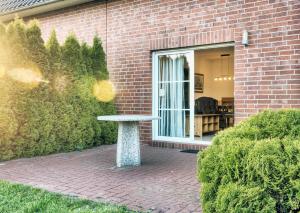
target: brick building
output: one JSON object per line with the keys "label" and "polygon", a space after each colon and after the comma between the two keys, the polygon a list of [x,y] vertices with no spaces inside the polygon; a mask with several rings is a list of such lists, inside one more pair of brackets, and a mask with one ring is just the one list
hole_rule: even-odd
{"label": "brick building", "polygon": [[[4,1],[0,4],[0,20],[7,21],[13,18],[16,13],[21,17],[39,19],[44,39],[48,38],[52,29],[56,29],[59,40],[63,41],[69,32],[73,32],[82,40],[90,42],[96,32],[101,37],[107,56],[107,61],[111,78],[117,90],[117,106],[120,114],[158,114],[162,119],[152,123],[146,122],[141,125],[143,142],[182,148],[187,144],[197,145],[206,143],[215,132],[232,125],[266,108],[300,108],[300,0],[261,0],[257,1],[247,0],[219,0],[215,1],[205,0],[117,0],[97,1],[23,0],[24,4],[18,5],[17,1]],[[163,143],[157,141],[169,141]]]}

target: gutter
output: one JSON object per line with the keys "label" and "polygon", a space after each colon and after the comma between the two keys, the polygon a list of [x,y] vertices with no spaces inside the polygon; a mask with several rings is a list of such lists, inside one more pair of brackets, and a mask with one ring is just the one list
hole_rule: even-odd
{"label": "gutter", "polygon": [[21,18],[41,14],[48,12],[65,8],[93,1],[94,0],[54,0],[45,2],[33,5],[29,7],[26,7],[0,14],[0,22],[5,22],[9,21],[13,19],[17,16]]}

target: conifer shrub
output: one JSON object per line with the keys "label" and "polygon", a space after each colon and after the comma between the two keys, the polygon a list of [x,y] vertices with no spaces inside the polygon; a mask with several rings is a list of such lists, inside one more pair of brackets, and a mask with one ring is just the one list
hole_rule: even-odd
{"label": "conifer shrub", "polygon": [[[27,157],[82,149],[105,144],[110,144],[116,142],[116,124],[108,122],[104,124],[96,120],[97,115],[116,114],[116,109],[113,101],[104,103],[97,100],[92,93],[93,85],[100,80],[108,80],[108,74],[105,59],[105,55],[99,38],[95,36],[94,42],[91,46],[85,43],[80,44],[74,35],[69,35],[61,46],[58,42],[54,30],[47,43],[43,41],[40,28],[35,20],[25,25],[19,18],[7,25],[0,25],[0,94],[1,98],[0,107],[0,160],[6,160],[21,157]],[[26,82],[26,78],[30,77],[30,73],[25,75],[26,69],[37,71],[44,81],[34,84]],[[20,77],[25,78],[25,82],[19,81]],[[14,73],[15,69],[19,69],[18,74]]]}
{"label": "conifer shrub", "polygon": [[201,197],[202,207],[204,212],[300,212],[300,206],[300,109],[274,111],[268,110],[251,117],[234,127],[221,132],[215,137],[211,146],[198,154],[198,178],[201,184]]}

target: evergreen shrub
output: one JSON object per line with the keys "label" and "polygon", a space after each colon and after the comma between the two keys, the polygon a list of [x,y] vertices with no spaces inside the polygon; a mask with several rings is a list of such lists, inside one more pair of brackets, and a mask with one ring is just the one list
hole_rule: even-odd
{"label": "evergreen shrub", "polygon": [[198,178],[201,184],[201,199],[203,212],[300,212],[300,109],[289,109],[276,111],[268,110],[251,117],[234,127],[221,132],[213,139],[213,144],[203,151],[198,154]]}
{"label": "evergreen shrub", "polygon": [[[17,19],[6,25],[0,25],[0,94],[1,98],[0,107],[0,160],[39,155],[83,149],[104,144],[110,144],[116,142],[116,124],[108,122],[104,124],[96,120],[97,115],[116,114],[116,109],[113,101],[104,103],[96,100],[92,93],[93,85],[100,80],[108,80],[108,74],[105,59],[105,55],[99,38],[95,36],[92,46],[85,43],[80,44],[74,35],[68,36],[63,45],[59,44],[54,30],[47,43],[43,41],[40,28],[35,20],[25,25],[21,19]],[[30,78],[30,74],[26,73],[26,69],[39,72],[43,81],[35,84],[26,82],[26,78]],[[22,68],[16,75],[13,70]],[[25,78],[25,82],[18,81],[20,77]]]}

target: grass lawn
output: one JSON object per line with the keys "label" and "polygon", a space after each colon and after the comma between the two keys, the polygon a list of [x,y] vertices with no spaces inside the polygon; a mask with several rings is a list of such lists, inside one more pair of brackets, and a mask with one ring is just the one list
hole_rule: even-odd
{"label": "grass lawn", "polygon": [[0,213],[9,213],[13,212],[18,213],[27,213],[40,212],[44,213],[48,212],[55,213],[77,212],[84,213],[96,212],[107,213],[123,213],[132,212],[126,208],[113,205],[100,203],[86,200],[79,199],[66,196],[55,193],[48,192],[44,190],[34,188],[18,184],[12,184],[4,181],[0,181]]}

